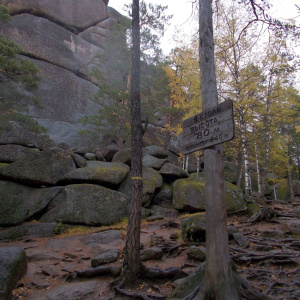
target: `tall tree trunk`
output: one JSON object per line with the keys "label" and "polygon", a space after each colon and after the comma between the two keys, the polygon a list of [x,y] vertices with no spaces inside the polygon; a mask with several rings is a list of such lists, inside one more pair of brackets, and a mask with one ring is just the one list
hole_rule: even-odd
{"label": "tall tree trunk", "polygon": [[240,189],[241,185],[242,178],[243,164],[243,156],[241,152],[239,152],[238,157],[237,175],[237,185]]}
{"label": "tall tree trunk", "polygon": [[[237,300],[238,298],[233,272],[230,266],[230,261],[228,241],[227,214],[225,196],[225,185],[222,147],[219,145],[204,150],[205,191],[206,195],[205,199],[206,215],[206,244],[207,254],[205,272],[205,287],[201,299]],[[201,92],[202,96],[203,110],[206,110],[218,104],[217,88],[215,71],[214,56],[213,34],[212,13],[212,0],[199,0],[199,6],[200,10],[199,17],[199,31],[200,43],[199,47],[201,80]]]}
{"label": "tall tree trunk", "polygon": [[257,141],[255,138],[255,152],[256,162],[257,178],[258,190],[258,194],[261,195],[261,175],[259,163],[259,159],[258,148]]}
{"label": "tall tree trunk", "polygon": [[262,174],[261,186],[261,190],[260,197],[263,197],[265,193],[266,188],[266,184],[268,176],[269,162],[270,152],[271,138],[271,134],[270,131],[267,135],[266,140],[265,153],[265,157],[264,170]]}
{"label": "tall tree trunk", "polygon": [[294,202],[295,198],[294,196],[294,192],[292,176],[291,168],[290,163],[291,157],[290,159],[289,151],[287,151],[287,170],[288,180],[290,196],[290,201],[293,202]]}
{"label": "tall tree trunk", "polygon": [[251,180],[250,171],[250,166],[248,149],[247,144],[246,131],[246,127],[242,120],[241,121],[241,126],[242,142],[244,158],[245,176],[245,196],[247,197],[251,196],[252,192]]}
{"label": "tall tree trunk", "polygon": [[142,267],[140,255],[140,234],[141,218],[142,196],[142,139],[143,131],[141,119],[140,82],[140,40],[139,17],[139,0],[133,0],[132,9],[132,28],[133,44],[132,67],[131,92],[131,113],[132,119],[131,123],[132,139],[132,163],[131,167],[132,197],[130,205],[130,213],[127,231],[127,238],[125,248],[125,255],[123,265],[123,274],[129,283],[135,281],[139,276]]}
{"label": "tall tree trunk", "polygon": [[296,142],[296,150],[297,150],[296,152],[297,162],[298,176],[298,180],[300,180],[300,149],[299,142]]}

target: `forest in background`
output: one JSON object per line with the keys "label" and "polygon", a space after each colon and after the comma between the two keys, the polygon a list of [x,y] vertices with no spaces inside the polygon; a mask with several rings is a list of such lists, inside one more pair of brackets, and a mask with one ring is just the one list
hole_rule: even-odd
{"label": "forest in background", "polygon": [[[297,49],[299,42],[299,29],[293,22],[283,23],[268,15],[268,4],[264,2],[257,7],[256,16],[249,5],[230,0],[216,2],[214,8],[215,62],[216,66],[219,101],[232,100],[234,104],[235,132],[235,139],[224,145],[224,154],[227,159],[238,164],[238,174],[237,185],[243,187],[247,196],[253,195],[264,196],[267,181],[275,185],[288,181],[292,198],[292,180],[300,179],[300,143],[299,124],[300,97],[297,82],[299,66],[299,56]],[[168,56],[163,56],[159,41],[171,17],[166,6],[141,3],[141,51],[142,55],[141,74],[141,92],[144,118],[143,122],[154,124],[165,139],[161,141],[167,151],[170,146],[170,139],[181,134],[183,120],[201,111],[202,107],[201,103],[198,38],[197,29],[192,33],[188,43],[183,38]],[[109,105],[100,110],[97,115],[84,118],[84,124],[93,124],[103,132],[103,128],[117,136],[117,144],[121,148],[130,135],[130,111],[129,90],[131,63],[130,56],[130,33],[127,37],[127,45],[119,36],[129,24],[121,24],[114,28],[116,32],[110,42],[115,45],[113,56],[111,50],[103,53],[101,59],[112,66],[108,72],[98,71],[95,75],[102,79],[103,84],[99,94],[95,96],[95,101],[100,101],[105,97],[112,99]],[[185,157],[180,157],[183,168],[188,169],[189,161],[196,162],[203,153],[199,152]],[[117,57],[112,65],[111,57]],[[256,173],[255,178],[251,174],[251,170]],[[197,8],[193,17],[197,18]],[[298,6],[290,9],[299,10]],[[276,188],[273,195],[276,199]],[[130,13],[130,5],[126,9]]]}

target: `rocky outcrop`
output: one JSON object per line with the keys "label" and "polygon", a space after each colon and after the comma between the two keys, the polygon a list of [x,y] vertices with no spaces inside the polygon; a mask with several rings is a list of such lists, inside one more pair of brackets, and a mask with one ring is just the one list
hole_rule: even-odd
{"label": "rocky outcrop", "polygon": [[53,1],[43,0],[1,0],[1,4],[8,7],[10,14],[14,15],[19,14],[24,12],[28,12],[34,15],[42,16],[70,28],[83,29],[93,25],[107,18],[106,6],[103,0],[87,0],[81,1],[67,0],[57,0]]}
{"label": "rocky outcrop", "polygon": [[97,185],[87,184],[79,184],[75,185],[70,185],[64,188],[57,202],[55,207],[41,217],[41,222],[58,222],[60,221],[64,223],[75,224],[81,224],[94,226],[95,225],[109,225],[119,221],[127,215],[127,209],[130,199],[127,195]]}
{"label": "rocky outcrop", "polygon": [[41,186],[42,185],[53,185],[57,183],[63,175],[75,168],[75,165],[72,158],[70,154],[62,149],[58,148],[51,148],[53,149],[46,150],[39,152],[34,152],[27,156],[27,158],[19,160],[0,169],[0,179],[15,181],[29,185]]}
{"label": "rocky outcrop", "polygon": [[[144,167],[143,170],[143,205],[147,207],[148,206],[149,206],[156,190],[160,188],[162,186],[163,182],[162,176],[158,172],[153,169],[148,167]],[[119,189],[119,191],[124,193],[127,195],[131,196],[131,187],[132,189],[131,180],[131,173],[129,173],[121,185]]]}
{"label": "rocky outcrop", "polygon": [[[25,97],[38,100],[38,102],[27,102],[27,115],[37,121],[39,125],[46,129],[51,146],[62,144],[69,148],[78,149],[84,146],[98,147],[101,140],[88,140],[80,136],[79,132],[81,128],[89,129],[80,123],[81,116],[94,114],[101,107],[101,103],[96,103],[90,99],[97,93],[99,81],[92,75],[93,69],[102,69],[102,63],[98,57],[104,48],[108,46],[107,38],[112,34],[111,28],[124,17],[113,9],[107,7],[107,1],[97,0],[85,0],[81,1],[67,0],[54,0],[50,1],[44,0],[0,0],[0,5],[6,5],[12,15],[12,21],[0,25],[0,34],[8,37],[19,44],[22,49],[22,57],[32,60],[40,69],[39,74],[40,80],[38,90],[29,92],[20,85],[15,84],[15,88]],[[0,144],[13,143],[28,146],[37,143],[37,137],[30,132],[21,129],[14,133],[0,132]],[[39,141],[40,149],[45,148],[45,144]],[[5,83],[0,83],[0,88],[6,89]]]}
{"label": "rocky outcrop", "polygon": [[[205,211],[205,184],[204,177],[199,176],[198,178],[196,173],[190,175],[189,179],[180,179],[174,182],[173,187],[173,202],[174,208],[180,211]],[[228,182],[225,182],[226,201],[228,213],[236,213],[247,209],[242,190],[236,186]]]}
{"label": "rocky outcrop", "polygon": [[0,181],[0,226],[10,226],[22,223],[43,211],[50,202],[50,201],[54,199],[61,189],[59,187],[49,188],[34,188],[11,182],[5,181]]}
{"label": "rocky outcrop", "polygon": [[15,286],[18,280],[19,280],[23,277],[27,270],[27,263],[25,251],[23,249],[15,247],[5,247],[0,249],[0,300],[6,300],[11,298],[11,293]]}
{"label": "rocky outcrop", "polygon": [[117,186],[119,185],[130,170],[129,166],[121,163],[94,162],[96,163],[94,165],[76,169],[72,170],[68,173],[63,176],[62,182],[75,183],[81,182],[92,183],[96,183],[104,185]]}

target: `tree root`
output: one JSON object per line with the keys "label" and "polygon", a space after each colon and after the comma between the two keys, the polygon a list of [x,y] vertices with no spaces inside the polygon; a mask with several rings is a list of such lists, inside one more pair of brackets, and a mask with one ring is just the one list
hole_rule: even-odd
{"label": "tree root", "polygon": [[267,207],[263,207],[260,212],[255,214],[250,220],[250,223],[255,223],[260,222],[265,220],[268,221],[270,220],[278,214],[272,209]]}
{"label": "tree root", "polygon": [[114,277],[116,277],[120,275],[121,273],[121,269],[120,267],[112,266],[97,266],[99,267],[94,267],[81,271],[75,271],[78,277],[89,278],[91,278],[104,275],[110,275]]}
{"label": "tree root", "polygon": [[136,292],[132,292],[124,289],[123,288],[125,284],[125,280],[123,280],[116,286],[114,288],[115,291],[120,294],[123,295],[137,299],[147,300],[156,299],[166,299],[166,296],[160,295],[147,294],[147,295],[140,293]]}
{"label": "tree root", "polygon": [[172,267],[164,270],[156,268],[150,268],[143,266],[143,270],[141,276],[141,278],[156,279],[167,279],[165,278],[172,279],[177,279],[182,278],[188,276],[187,272],[186,274],[182,269]]}

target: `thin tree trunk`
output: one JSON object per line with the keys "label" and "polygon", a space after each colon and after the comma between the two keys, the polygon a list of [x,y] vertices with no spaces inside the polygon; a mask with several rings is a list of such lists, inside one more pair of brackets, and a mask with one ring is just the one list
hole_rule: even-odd
{"label": "thin tree trunk", "polygon": [[262,175],[261,186],[261,191],[260,196],[263,197],[265,193],[266,188],[266,184],[268,175],[269,163],[270,152],[271,138],[271,133],[270,133],[268,134],[267,135],[266,145],[265,149],[266,149],[265,155],[265,159],[264,170]]}
{"label": "thin tree trunk", "polygon": [[133,283],[139,276],[142,267],[140,255],[140,234],[141,218],[142,196],[142,138],[143,132],[141,120],[140,85],[140,41],[139,18],[139,0],[133,0],[132,9],[132,24],[133,46],[132,69],[131,92],[131,111],[132,119],[131,123],[132,137],[132,163],[131,167],[132,197],[130,205],[130,213],[127,231],[127,238],[125,248],[125,253],[123,265],[123,274],[126,278],[128,283]]}
{"label": "thin tree trunk", "polygon": [[247,145],[246,130],[245,126],[242,121],[241,124],[242,142],[244,158],[245,176],[245,196],[247,197],[251,196],[252,192],[251,181],[250,171],[249,164],[250,166],[248,150]]}
{"label": "thin tree trunk", "polygon": [[287,155],[287,171],[289,187],[290,195],[290,201],[293,202],[294,202],[295,198],[294,196],[294,192],[292,176],[291,168],[290,163],[290,157],[288,152]]}
{"label": "thin tree trunk", "polygon": [[237,185],[240,189],[241,185],[242,178],[243,162],[243,158],[242,153],[239,152],[238,157],[237,175]]}
{"label": "thin tree trunk", "polygon": [[298,174],[298,178],[300,181],[300,147],[298,141],[296,144],[296,148],[297,152],[296,150],[297,164]]}
{"label": "thin tree trunk", "polygon": [[[230,265],[230,261],[228,241],[227,214],[225,196],[225,185],[222,146],[218,145],[204,150],[205,174],[205,191],[206,223],[206,244],[207,254],[205,272],[205,288],[202,294],[202,299],[237,300],[238,298],[233,272]],[[206,110],[218,104],[217,88],[215,71],[214,56],[213,34],[212,13],[212,0],[199,0],[199,6],[200,10],[199,17],[199,31],[200,43],[199,47],[201,80],[201,92],[202,96],[203,110]]]}
{"label": "thin tree trunk", "polygon": [[188,171],[189,165],[189,155],[186,155],[186,157],[184,169],[186,171]]}
{"label": "thin tree trunk", "polygon": [[259,164],[259,160],[258,149],[257,141],[255,138],[255,150],[256,164],[257,176],[258,192],[260,196],[261,194],[261,177]]}

